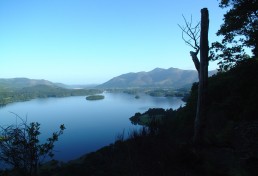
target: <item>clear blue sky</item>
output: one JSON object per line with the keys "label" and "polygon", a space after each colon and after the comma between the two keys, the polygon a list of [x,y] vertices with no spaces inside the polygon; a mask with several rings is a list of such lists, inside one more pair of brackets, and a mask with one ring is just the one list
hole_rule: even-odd
{"label": "clear blue sky", "polygon": [[[209,10],[210,16],[210,42],[217,40],[215,34],[222,22],[224,11],[218,7],[218,0],[182,0],[178,1],[168,0],[0,0],[0,78],[24,77],[38,79],[46,79],[55,82],[60,82],[70,84],[79,84],[102,83],[117,75],[129,72],[149,71],[157,67],[164,68],[174,67],[182,69],[194,69],[194,65],[189,54],[191,48],[185,44],[181,38],[181,31],[177,24],[184,24],[182,14],[189,19],[192,14],[194,23],[200,21],[200,9],[206,6]],[[218,68],[215,63],[210,63],[210,69]]]}

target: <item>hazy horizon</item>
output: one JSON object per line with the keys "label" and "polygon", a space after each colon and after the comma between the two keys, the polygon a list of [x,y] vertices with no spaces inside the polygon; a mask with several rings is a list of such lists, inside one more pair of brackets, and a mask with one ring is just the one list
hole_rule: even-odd
{"label": "hazy horizon", "polygon": [[[200,0],[191,1],[185,0],[174,2],[167,0],[153,1],[155,0],[144,0],[140,1],[134,0],[126,1],[112,0],[108,1],[58,0],[54,1],[48,0],[31,1],[33,0],[22,1],[16,0],[10,1],[4,0],[0,2],[0,21],[1,25],[0,32],[0,46],[1,50],[0,55],[1,61],[0,70],[0,78],[7,78],[24,77],[32,79],[43,79],[55,82],[69,84],[101,84],[116,76],[130,72],[150,71],[157,67],[166,69],[172,67],[187,70],[195,70],[194,65],[189,54],[192,48],[186,45],[182,39],[181,34],[181,30],[178,26],[178,24],[184,25],[182,14],[189,20],[192,14],[193,23],[196,24],[200,19],[200,10],[205,7],[209,8],[210,20],[209,37],[210,43],[218,40],[215,34],[222,23],[223,15],[224,11],[218,7],[218,1],[211,1],[208,2]],[[209,69],[213,70],[218,67],[215,63],[210,62]]]}
{"label": "hazy horizon", "polygon": [[[122,73],[113,77],[109,78],[103,82],[95,83],[89,83],[91,82],[85,83],[71,83],[61,82],[57,82],[47,79],[42,78],[38,78],[22,77],[17,77],[1,78],[0,76],[0,79],[8,79],[23,78],[29,79],[40,80],[45,80],[55,83],[59,83],[69,85],[89,85],[87,86],[94,85],[99,85],[104,83],[110,80],[115,77],[120,76],[124,74],[133,73],[140,73],[138,72],[128,72],[126,73]],[[151,70],[145,71],[143,70],[139,72],[149,72],[156,69],[168,69],[173,68],[175,67],[163,68],[157,67]],[[181,69],[182,70],[191,70],[196,71],[196,69]],[[180,69],[181,68],[174,68],[176,69]],[[211,71],[215,71],[213,70],[208,70]]]}

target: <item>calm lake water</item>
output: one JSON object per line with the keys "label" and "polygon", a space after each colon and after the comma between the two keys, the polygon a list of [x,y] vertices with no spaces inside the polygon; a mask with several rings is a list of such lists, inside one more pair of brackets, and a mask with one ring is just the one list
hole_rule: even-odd
{"label": "calm lake water", "polygon": [[57,151],[54,158],[58,160],[65,161],[77,158],[85,154],[96,150],[115,141],[117,135],[125,131],[125,134],[137,127],[131,124],[129,118],[137,112],[144,112],[150,108],[171,108],[176,109],[184,105],[180,98],[153,97],[146,95],[140,95],[140,99],[135,99],[134,95],[132,95],[121,93],[104,93],[106,99],[93,101],[87,101],[84,96],[59,98],[36,99],[26,102],[22,102],[10,104],[0,109],[0,125],[4,126],[16,123],[16,119],[12,112],[27,120],[29,122],[35,121],[41,123],[41,139],[44,140],[52,134],[52,132],[57,131],[62,123],[65,125],[66,129],[56,144],[55,150]]}

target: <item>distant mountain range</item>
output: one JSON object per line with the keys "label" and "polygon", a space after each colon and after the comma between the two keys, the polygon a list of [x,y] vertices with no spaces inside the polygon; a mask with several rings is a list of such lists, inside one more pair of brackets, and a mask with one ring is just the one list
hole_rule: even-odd
{"label": "distant mountain range", "polygon": [[[176,89],[186,87],[190,87],[192,83],[198,81],[198,76],[197,71],[191,70],[184,70],[176,68],[171,68],[165,69],[159,68],[155,68],[154,70],[147,72],[141,71],[143,72],[131,73],[123,74],[119,76],[115,77],[108,81],[96,87],[99,88],[151,88],[172,88]],[[213,75],[218,71],[214,70],[209,72],[209,76]]]}
{"label": "distant mountain range", "polygon": [[[191,87],[192,83],[198,81],[198,76],[197,71],[191,70],[184,70],[176,68],[163,69],[161,68],[155,68],[154,70],[147,72],[142,71],[142,72],[122,74],[122,75],[115,77],[108,81],[102,84],[95,87],[96,88],[104,88],[102,89],[111,88],[172,88],[177,89],[187,87]],[[56,87],[72,89],[77,88],[92,88],[96,85],[67,85],[60,83],[54,83],[47,80],[41,79],[16,78],[5,79],[0,79],[0,90],[20,89],[24,88],[37,86],[42,85],[50,87]],[[218,71],[210,71],[209,76],[214,74]]]}
{"label": "distant mountain range", "polygon": [[26,101],[37,98],[61,97],[80,96],[86,96],[90,95],[99,94],[103,92],[102,90],[92,89],[80,89],[80,87],[73,88],[72,86],[68,86],[60,83],[55,83],[45,80],[39,79],[17,78],[13,78],[11,79],[0,79],[0,107],[15,102],[21,102]]}
{"label": "distant mountain range", "polygon": [[0,88],[3,89],[21,89],[27,87],[31,87],[35,86],[42,85],[53,87],[63,87],[66,85],[59,83],[55,83],[45,80],[41,79],[37,79],[19,78],[12,78],[8,79],[0,79]]}
{"label": "distant mountain range", "polygon": [[41,86],[55,87],[64,88],[68,89],[93,88],[97,86],[96,84],[91,84],[83,85],[79,84],[73,85],[69,85],[61,83],[54,83],[47,80],[42,79],[38,79],[20,78],[12,78],[6,79],[0,78],[0,90],[14,90],[26,88],[30,87]]}

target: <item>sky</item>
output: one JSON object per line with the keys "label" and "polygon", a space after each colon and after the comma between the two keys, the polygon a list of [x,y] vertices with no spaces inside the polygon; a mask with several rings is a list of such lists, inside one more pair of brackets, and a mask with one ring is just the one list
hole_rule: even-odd
{"label": "sky", "polygon": [[[166,69],[171,67],[183,69],[195,69],[189,53],[192,49],[182,39],[182,33],[177,24],[184,26],[184,20],[182,14],[187,19],[193,18],[193,24],[197,24],[200,20],[200,10],[205,7],[209,10],[210,23],[209,32],[209,43],[219,40],[215,33],[216,33],[223,21],[223,17],[224,11],[218,7],[219,2],[216,0],[182,0],[178,1],[166,0],[21,0],[0,0],[0,78],[5,78],[24,77],[34,79],[45,79],[54,82],[58,82],[68,84],[98,84],[103,83],[116,76],[129,72],[150,71],[157,67]],[[217,69],[216,63],[210,63],[209,70]]]}

